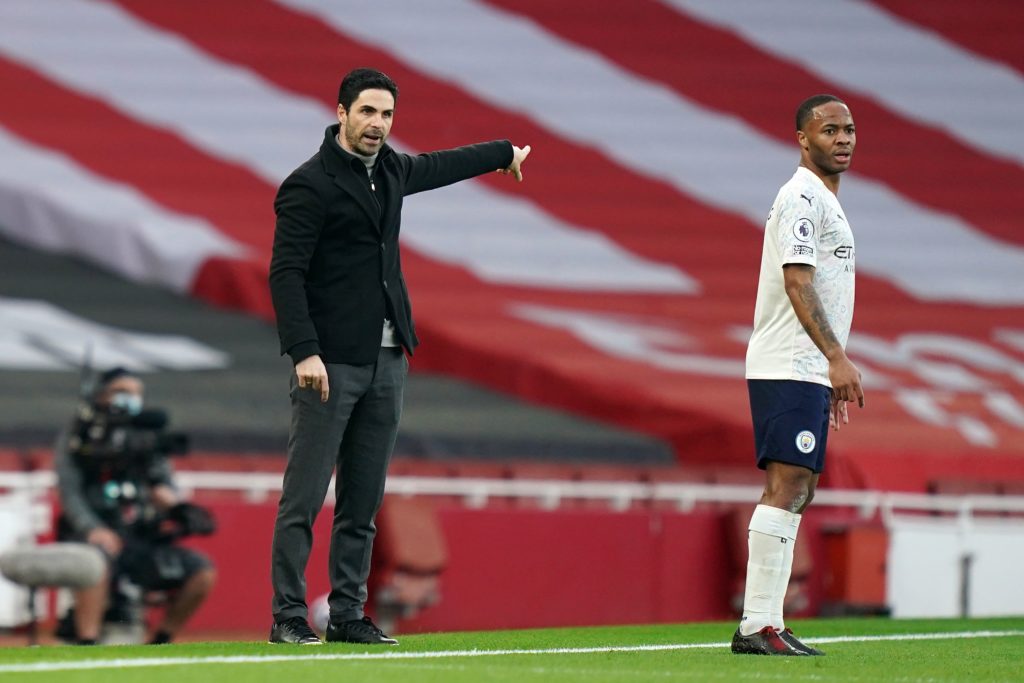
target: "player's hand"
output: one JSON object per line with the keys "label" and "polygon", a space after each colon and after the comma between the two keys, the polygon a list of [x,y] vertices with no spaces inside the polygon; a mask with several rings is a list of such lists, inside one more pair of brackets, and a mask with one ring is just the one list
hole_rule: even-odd
{"label": "player's hand", "polygon": [[831,400],[829,416],[829,427],[835,431],[839,431],[842,424],[849,424],[849,417],[846,402]]}
{"label": "player's hand", "polygon": [[527,144],[524,148],[520,148],[513,145],[513,160],[509,167],[503,169],[499,169],[498,172],[506,175],[510,173],[514,174],[517,181],[521,182],[523,177],[521,166],[524,161],[531,151],[531,147]]}
{"label": "player's hand", "polygon": [[106,527],[96,527],[88,533],[86,539],[88,543],[102,548],[110,557],[115,557],[119,555],[123,546],[123,542],[116,532]]}
{"label": "player's hand", "polygon": [[319,355],[313,355],[299,362],[295,367],[298,387],[302,389],[309,387],[320,392],[322,402],[327,402],[329,395],[329,385],[326,367]]}
{"label": "player's hand", "polygon": [[829,361],[829,378],[832,385],[832,393],[830,411],[830,426],[834,429],[838,430],[841,424],[849,421],[846,403],[855,401],[861,409],[866,404],[859,370],[844,353]]}
{"label": "player's hand", "polygon": [[860,371],[847,356],[844,354],[829,362],[829,378],[832,385],[832,393],[834,401],[857,402],[860,408],[865,404]]}

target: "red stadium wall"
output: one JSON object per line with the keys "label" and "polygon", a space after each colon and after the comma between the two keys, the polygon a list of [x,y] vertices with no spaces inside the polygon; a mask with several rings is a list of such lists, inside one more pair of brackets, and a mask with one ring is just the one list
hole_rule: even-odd
{"label": "red stadium wall", "polygon": [[[711,508],[687,513],[644,509],[620,512],[604,509],[557,509],[552,511],[506,507],[474,509],[448,502],[436,508],[447,547],[448,564],[441,576],[441,601],[412,619],[399,622],[399,633],[625,623],[678,622],[732,618],[729,602],[736,585],[737,569],[746,559],[730,512]],[[221,578],[212,596],[195,617],[190,628],[199,631],[243,631],[270,628],[269,551],[276,508],[273,503],[251,504],[236,501],[199,499],[212,508],[221,526],[218,535],[191,543],[214,558]],[[324,508],[315,525],[315,541],[307,573],[309,601],[327,592],[326,565],[331,508]],[[806,515],[800,543],[807,543],[814,566],[823,567],[820,528],[848,515],[825,511]],[[808,584],[809,612],[816,610],[822,595],[821,572],[815,573]]]}

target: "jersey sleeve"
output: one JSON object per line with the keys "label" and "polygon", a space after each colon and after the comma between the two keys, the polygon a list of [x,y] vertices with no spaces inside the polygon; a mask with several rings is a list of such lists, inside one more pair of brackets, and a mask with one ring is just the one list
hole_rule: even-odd
{"label": "jersey sleeve", "polygon": [[818,240],[822,225],[823,205],[818,196],[811,189],[792,186],[786,188],[779,197],[775,208],[778,213],[776,238],[782,264],[803,264],[817,267]]}

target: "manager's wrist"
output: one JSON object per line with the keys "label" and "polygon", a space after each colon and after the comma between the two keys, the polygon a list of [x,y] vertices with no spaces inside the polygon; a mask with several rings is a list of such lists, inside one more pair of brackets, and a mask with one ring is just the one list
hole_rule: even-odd
{"label": "manager's wrist", "polygon": [[313,340],[311,341],[301,342],[290,348],[287,352],[295,366],[296,365],[307,358],[321,354],[321,350],[317,341]]}

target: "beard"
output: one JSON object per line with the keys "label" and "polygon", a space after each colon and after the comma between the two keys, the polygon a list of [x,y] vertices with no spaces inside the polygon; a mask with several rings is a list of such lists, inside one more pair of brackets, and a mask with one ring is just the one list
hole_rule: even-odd
{"label": "beard", "polygon": [[384,136],[382,133],[379,143],[373,148],[368,147],[362,139],[363,134],[367,132],[367,128],[361,131],[347,125],[342,132],[345,140],[349,148],[357,154],[364,156],[371,156],[379,152],[380,148],[384,141]]}

